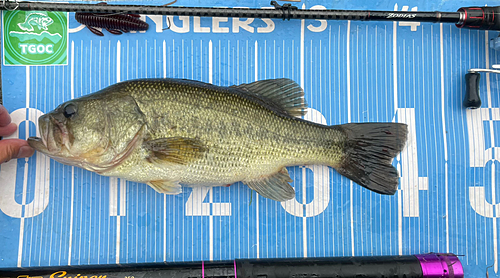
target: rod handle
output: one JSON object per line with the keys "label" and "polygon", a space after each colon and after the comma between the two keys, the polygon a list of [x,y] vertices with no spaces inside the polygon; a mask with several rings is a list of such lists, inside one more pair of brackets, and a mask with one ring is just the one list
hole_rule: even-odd
{"label": "rod handle", "polygon": [[483,7],[463,7],[457,10],[462,16],[460,22],[456,24],[457,27],[462,28],[476,29],[487,30],[500,30],[500,6],[489,7],[488,5]]}

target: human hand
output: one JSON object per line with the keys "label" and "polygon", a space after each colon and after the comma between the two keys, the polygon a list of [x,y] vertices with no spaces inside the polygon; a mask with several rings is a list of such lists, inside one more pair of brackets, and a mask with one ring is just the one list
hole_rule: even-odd
{"label": "human hand", "polygon": [[[26,140],[18,139],[2,139],[0,142],[0,164],[8,161],[12,159],[18,158],[31,157],[34,153],[34,149],[29,146]],[[11,123],[11,118],[8,112],[4,106],[0,105],[0,138],[3,136],[8,136],[12,134],[16,131],[17,127],[16,123]]]}

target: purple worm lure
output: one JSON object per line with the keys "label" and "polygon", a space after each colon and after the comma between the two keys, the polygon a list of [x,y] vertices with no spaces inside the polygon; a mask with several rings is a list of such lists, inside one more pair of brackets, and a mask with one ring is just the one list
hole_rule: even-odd
{"label": "purple worm lure", "polygon": [[[109,33],[117,35],[131,31],[145,31],[150,27],[147,23],[139,19],[140,15],[132,14],[122,14],[118,13],[112,14],[102,14],[82,12],[75,13],[75,18],[79,23],[84,25],[93,33],[99,36],[103,36],[104,35],[98,28],[106,29]],[[99,3],[99,5],[106,5],[106,3]]]}

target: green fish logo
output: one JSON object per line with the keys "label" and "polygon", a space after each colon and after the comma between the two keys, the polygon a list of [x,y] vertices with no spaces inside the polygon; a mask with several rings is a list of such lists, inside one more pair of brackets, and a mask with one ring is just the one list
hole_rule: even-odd
{"label": "green fish logo", "polygon": [[46,12],[34,12],[28,13],[27,11],[25,22],[17,24],[22,30],[27,31],[34,31],[34,26],[38,26],[38,30],[44,29],[42,30],[48,30],[48,28],[47,27],[53,23],[53,19],[48,16]]}
{"label": "green fish logo", "polygon": [[4,49],[3,51],[4,65],[63,65],[67,64],[68,39],[68,13],[56,12],[30,11],[3,11],[2,23]]}

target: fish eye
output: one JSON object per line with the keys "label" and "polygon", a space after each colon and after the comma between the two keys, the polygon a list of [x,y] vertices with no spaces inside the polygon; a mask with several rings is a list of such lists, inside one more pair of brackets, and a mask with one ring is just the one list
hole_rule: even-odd
{"label": "fish eye", "polygon": [[66,118],[70,118],[74,116],[77,112],[77,106],[71,103],[67,105],[63,108],[63,113]]}

